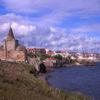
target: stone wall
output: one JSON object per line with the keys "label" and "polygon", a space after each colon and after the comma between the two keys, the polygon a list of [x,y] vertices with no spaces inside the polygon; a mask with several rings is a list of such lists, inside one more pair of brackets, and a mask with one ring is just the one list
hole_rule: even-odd
{"label": "stone wall", "polygon": [[1,50],[0,48],[0,59],[3,60],[14,61],[21,62],[25,62],[27,55],[25,52],[25,51],[9,50],[10,51]]}
{"label": "stone wall", "polygon": [[15,43],[16,45],[15,40],[11,40],[11,41],[6,40],[4,44],[4,49],[6,45],[6,48],[8,51],[13,50],[15,50],[15,45],[16,47]]}
{"label": "stone wall", "polygon": [[4,51],[2,50],[0,50],[0,59],[5,60],[5,58]]}

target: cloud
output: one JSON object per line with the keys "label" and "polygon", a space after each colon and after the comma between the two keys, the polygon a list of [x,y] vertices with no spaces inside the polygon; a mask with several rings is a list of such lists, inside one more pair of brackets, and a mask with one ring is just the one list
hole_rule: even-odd
{"label": "cloud", "polygon": [[36,26],[28,25],[19,24],[15,22],[14,21],[11,25],[11,26],[13,29],[13,31],[14,29],[17,34],[18,35],[22,35],[26,36],[30,33],[34,31],[36,28]]}
{"label": "cloud", "polygon": [[[98,0],[74,0],[76,1],[70,0],[1,0],[2,2],[0,5],[1,6],[2,5],[6,12],[9,12],[2,15],[1,13],[0,18],[0,38],[3,40],[5,37],[8,31],[10,25],[11,25],[14,31],[15,35],[19,40],[20,38],[20,42],[25,44],[26,46],[30,46],[43,47],[53,49],[58,49],[77,50],[94,50],[98,49],[98,51],[100,51],[99,46],[100,48],[99,42],[100,40],[96,38],[99,37],[100,39],[100,20],[98,20],[94,17],[99,17],[100,15],[100,1]],[[67,27],[68,25],[67,21],[76,17],[77,19],[81,19],[81,25],[77,25],[77,20],[73,19],[75,20],[71,23],[70,27]],[[98,34],[97,36],[95,35],[92,36],[91,33],[94,34],[94,33]],[[97,20],[92,23],[91,25],[91,22],[92,20]],[[84,23],[84,20],[86,20],[86,23]],[[58,25],[62,23],[62,25],[60,26]],[[89,18],[90,20],[90,21],[88,20]],[[75,26],[72,25],[75,24]]]}
{"label": "cloud", "polygon": [[7,14],[0,15],[0,24],[2,24],[6,22],[6,23],[10,23],[10,24],[15,21],[16,22],[24,24],[32,24],[32,23],[27,17],[19,15],[18,13],[18,15],[13,13],[5,13]]}
{"label": "cloud", "polygon": [[[47,48],[55,50],[60,50],[62,49],[67,50],[84,51],[87,49],[87,50],[91,51],[92,49],[99,48],[100,46],[98,43],[98,41],[94,40],[96,39],[91,37],[89,38],[87,34],[76,34],[72,35],[72,34],[67,35],[67,34],[60,31],[60,33],[57,29],[53,28],[44,28],[44,29],[41,27],[24,25],[20,24],[13,22],[15,23],[11,23],[13,24],[11,25],[14,31],[16,38],[17,38],[21,41],[20,42],[25,44],[25,45],[30,47],[31,46],[36,47]],[[0,26],[4,29],[8,29],[7,30],[9,29],[9,25],[5,23],[6,24],[4,24]],[[8,25],[8,27],[4,27],[7,25]],[[5,34],[2,31],[3,35]],[[6,37],[6,34],[5,35]]]}
{"label": "cloud", "polygon": [[[52,27],[54,26],[47,27],[39,26],[35,25],[28,20],[24,19],[22,16],[18,16],[14,14],[7,14],[5,15],[0,16],[1,22],[3,19],[3,21],[0,25],[0,38],[3,40],[6,36],[8,32],[10,25],[11,25],[15,34],[16,38],[20,40],[20,43],[26,44],[24,45],[31,47],[29,46],[38,47],[47,48],[57,50],[63,49],[67,50],[84,51],[87,49],[89,51],[93,50],[94,51],[98,48],[100,47],[100,44],[98,44],[99,40],[98,42],[95,37],[91,37],[90,34],[83,33],[86,32],[91,31],[91,26],[85,26],[74,28],[68,31],[65,29],[64,29],[57,27]],[[92,25],[92,30],[95,28],[99,28],[99,25]],[[90,27],[90,28],[86,28],[89,27]],[[89,30],[86,30],[87,29]],[[69,32],[71,33],[68,33]]]}
{"label": "cloud", "polygon": [[99,11],[100,11],[98,8],[100,7],[100,5],[99,7],[100,1],[98,0],[87,0],[89,1],[85,0],[75,0],[77,1],[69,0],[71,1],[67,0],[62,0],[64,1],[58,0],[53,1],[55,0],[41,0],[43,1],[39,0],[33,0],[35,1],[31,0],[20,0],[22,1],[18,0],[3,0],[3,2],[6,8],[12,10],[20,12],[20,11],[22,12],[26,11],[27,12],[37,11],[41,9],[48,8],[48,9],[52,9],[55,11],[53,12],[58,11],[60,11],[58,10],[65,12],[65,11],[68,12],[66,11],[70,12],[68,11],[72,12],[74,11],[79,12],[79,11],[83,12],[81,11],[86,12],[91,12],[92,10],[92,13],[96,13],[94,11],[98,12]]}
{"label": "cloud", "polygon": [[[100,3],[99,0],[74,0],[76,1],[70,0],[41,0],[43,1],[39,0],[3,0],[3,5],[4,3],[5,9],[6,9],[11,12],[19,13],[24,14],[27,16],[29,14],[31,14],[33,18],[34,16],[36,20],[37,18],[37,23],[43,25],[53,24],[57,24],[62,20],[68,18],[68,17],[77,16],[84,18],[93,16],[100,15],[100,5],[99,7]],[[37,16],[39,17],[35,17],[35,15]]]}
{"label": "cloud", "polygon": [[73,27],[72,32],[79,33],[79,32],[84,33],[92,32],[96,33],[94,32],[99,32],[100,34],[100,29],[99,31],[100,27],[100,24],[92,24],[88,25],[81,25],[80,27],[74,28]]}

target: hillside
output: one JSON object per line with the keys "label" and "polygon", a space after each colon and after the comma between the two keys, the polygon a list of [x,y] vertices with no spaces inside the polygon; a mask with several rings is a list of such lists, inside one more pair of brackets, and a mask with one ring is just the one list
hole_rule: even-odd
{"label": "hillside", "polygon": [[30,73],[33,69],[34,72],[34,67],[29,65],[21,64],[20,64],[13,62],[14,63],[10,62],[0,61],[0,100],[90,100],[90,98],[82,95],[83,94],[77,93],[65,93],[64,91],[56,89],[54,89],[50,87],[45,83],[38,79],[39,78],[34,77],[34,75]]}

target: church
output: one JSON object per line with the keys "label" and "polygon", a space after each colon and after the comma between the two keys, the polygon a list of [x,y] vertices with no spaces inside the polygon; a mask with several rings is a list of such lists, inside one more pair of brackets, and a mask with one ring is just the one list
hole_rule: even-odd
{"label": "church", "polygon": [[18,43],[20,42],[14,38],[16,37],[14,36],[12,28],[10,27],[8,34],[5,40],[4,41],[4,42],[2,46],[0,46],[0,59],[3,60],[11,61],[22,62],[26,62],[27,60],[27,52],[26,47]]}

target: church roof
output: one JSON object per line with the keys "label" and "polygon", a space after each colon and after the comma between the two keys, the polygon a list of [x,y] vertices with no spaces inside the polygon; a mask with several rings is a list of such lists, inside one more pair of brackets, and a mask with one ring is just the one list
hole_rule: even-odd
{"label": "church roof", "polygon": [[15,39],[12,28],[10,26],[9,32],[7,38],[7,40],[10,40]]}

